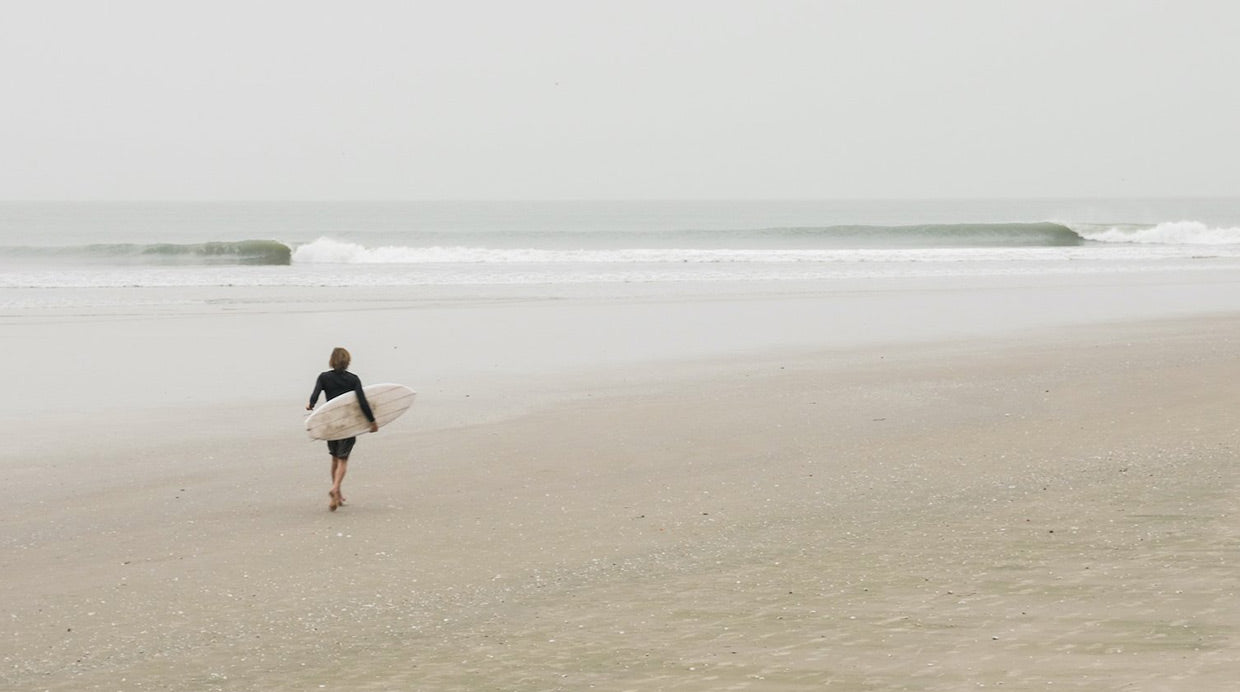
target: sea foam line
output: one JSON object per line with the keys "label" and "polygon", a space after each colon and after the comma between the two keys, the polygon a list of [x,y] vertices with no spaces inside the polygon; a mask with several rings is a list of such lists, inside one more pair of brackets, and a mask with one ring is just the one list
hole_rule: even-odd
{"label": "sea foam line", "polygon": [[1092,228],[1082,226],[1076,230],[1086,240],[1105,243],[1119,243],[1153,245],[1227,245],[1240,244],[1240,227],[1215,227],[1196,221],[1186,220],[1173,222],[1164,222],[1151,227],[1111,225]]}
{"label": "sea foam line", "polygon": [[388,246],[375,248],[323,238],[296,248],[292,255],[293,264],[550,264],[711,263],[732,262],[771,263],[829,261],[844,259],[839,252],[803,249],[763,250],[749,249],[635,248],[600,250],[520,248],[489,248],[454,246],[412,247]]}

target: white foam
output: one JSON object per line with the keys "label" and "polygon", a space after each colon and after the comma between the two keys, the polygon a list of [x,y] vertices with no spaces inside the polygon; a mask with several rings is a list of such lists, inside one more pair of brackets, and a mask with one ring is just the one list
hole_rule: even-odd
{"label": "white foam", "polygon": [[555,264],[569,263],[592,264],[668,263],[775,262],[817,262],[838,260],[842,253],[835,251],[788,249],[783,250],[672,248],[634,248],[597,250],[579,249],[513,248],[490,248],[455,246],[411,247],[390,246],[371,248],[321,237],[313,242],[296,248],[291,258],[294,264]]}
{"label": "white foam", "polygon": [[1223,245],[1240,244],[1240,227],[1212,227],[1199,221],[1164,222],[1150,228],[1130,228],[1114,227],[1091,231],[1081,231],[1082,237],[1092,241],[1112,243],[1152,244],[1169,245]]}

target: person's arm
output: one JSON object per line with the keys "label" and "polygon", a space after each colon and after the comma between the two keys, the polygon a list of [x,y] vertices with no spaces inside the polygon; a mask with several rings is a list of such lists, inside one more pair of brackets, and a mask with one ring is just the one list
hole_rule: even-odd
{"label": "person's arm", "polygon": [[309,401],[306,410],[312,410],[316,404],[318,399],[324,388],[323,385],[323,377],[321,373],[316,380],[316,384]]}
{"label": "person's arm", "polygon": [[356,393],[359,404],[363,414],[371,424],[370,428],[370,432],[376,432],[378,428],[376,421],[370,406],[366,398],[360,378],[354,377],[354,390]]}

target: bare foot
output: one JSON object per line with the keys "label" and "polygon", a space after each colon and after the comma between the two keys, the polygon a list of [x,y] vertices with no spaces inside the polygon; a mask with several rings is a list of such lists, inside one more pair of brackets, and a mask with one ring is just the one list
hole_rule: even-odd
{"label": "bare foot", "polygon": [[339,492],[333,490],[328,492],[331,499],[329,506],[329,510],[333,512],[337,510],[337,509],[342,503]]}

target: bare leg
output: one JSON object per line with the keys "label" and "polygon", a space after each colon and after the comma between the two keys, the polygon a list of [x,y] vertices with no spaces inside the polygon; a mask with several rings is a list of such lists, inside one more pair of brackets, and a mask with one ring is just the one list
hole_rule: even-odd
{"label": "bare leg", "polygon": [[334,472],[333,477],[333,485],[330,492],[332,500],[329,509],[335,511],[338,506],[344,502],[341,493],[341,485],[347,472],[347,459],[334,459],[333,468]]}
{"label": "bare leg", "polygon": [[[336,482],[336,476],[339,465],[341,461],[339,458],[333,456],[332,459],[330,478],[333,484],[333,489],[335,488]],[[343,505],[347,502],[343,495],[340,495],[338,499],[339,505]],[[333,491],[329,491],[329,496],[333,495]]]}

